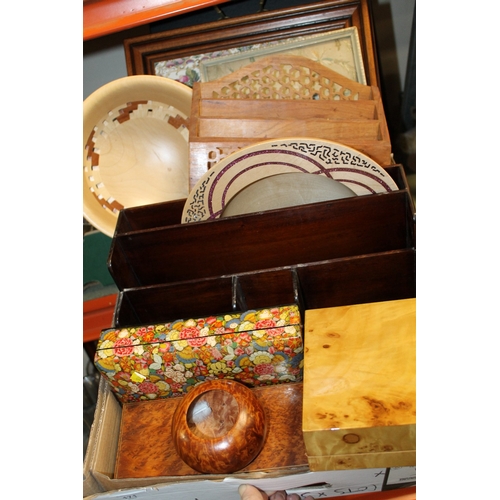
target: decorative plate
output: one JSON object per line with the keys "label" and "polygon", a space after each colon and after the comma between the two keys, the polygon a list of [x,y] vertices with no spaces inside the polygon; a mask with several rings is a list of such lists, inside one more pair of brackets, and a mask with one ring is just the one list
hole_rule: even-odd
{"label": "decorative plate", "polygon": [[283,138],[264,141],[244,148],[227,156],[209,170],[201,177],[188,196],[184,208],[181,222],[186,223],[214,219],[220,217],[226,204],[240,191],[258,180],[281,173],[298,172],[320,175],[333,179],[345,185],[358,196],[392,191],[399,189],[395,182],[383,168],[367,156],[352,148],[331,141],[308,138]]}
{"label": "decorative plate", "polygon": [[295,206],[356,196],[354,192],[345,185],[325,176],[299,172],[290,172],[266,177],[255,182],[244,188],[233,197],[224,207],[221,217],[225,217],[259,212],[265,210],[280,209]]}
{"label": "decorative plate", "polygon": [[138,75],[118,79],[103,86],[90,95],[83,104],[83,216],[95,227],[109,237],[113,236],[119,212],[123,208],[185,198],[189,192],[189,137],[188,124],[193,90],[178,82],[153,75]]}

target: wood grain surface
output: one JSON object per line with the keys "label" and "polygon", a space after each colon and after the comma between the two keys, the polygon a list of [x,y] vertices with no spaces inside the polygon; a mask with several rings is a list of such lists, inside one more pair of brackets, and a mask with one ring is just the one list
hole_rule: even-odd
{"label": "wood grain surface", "polygon": [[[194,280],[198,281],[215,276],[222,276],[278,267],[399,249],[407,247],[409,237],[408,230],[412,223],[408,213],[408,193],[399,190],[392,192],[330,201],[278,210],[189,224],[180,224],[143,231],[121,234],[114,237],[108,268],[119,289],[133,288]],[[246,235],[233,244],[222,244],[235,234]],[[203,256],[210,256],[209,265]]]}
{"label": "wood grain surface", "polygon": [[416,397],[416,361],[415,342],[416,320],[416,298],[381,302],[305,311],[305,341],[303,421],[304,437],[311,470],[331,470],[343,468],[386,467],[415,465]]}
{"label": "wood grain surface", "polygon": [[194,83],[191,113],[189,124],[190,190],[194,189],[195,185],[214,164],[219,152],[225,155],[247,146],[253,145],[267,139],[299,136],[320,139],[332,139],[363,153],[383,166],[392,164],[392,146],[379,88],[358,83],[307,57],[287,54],[278,54],[259,59],[217,80]]}
{"label": "wood grain surface", "polygon": [[254,460],[264,445],[268,427],[264,410],[251,389],[241,383],[228,379],[217,379],[200,384],[190,391],[179,403],[172,418],[172,432],[173,442],[177,452],[184,462],[196,470],[209,474],[222,474],[231,473],[242,469]]}
{"label": "wood grain surface", "polygon": [[83,215],[91,224],[109,237],[113,237],[119,212],[125,207],[157,203],[186,197],[189,192],[189,173],[188,120],[191,106],[192,90],[177,81],[144,76],[139,78],[120,78],[100,87],[83,101],[82,171],[83,205]]}
{"label": "wood grain surface", "polygon": [[[181,397],[147,402],[125,404],[123,408],[114,479],[168,476],[195,475],[199,473],[184,463],[175,450],[171,433],[171,421],[176,408],[181,403]],[[289,383],[252,389],[264,410],[268,424],[268,433],[263,449],[253,462],[240,471],[264,471],[297,466],[308,466],[302,434],[302,383]]]}

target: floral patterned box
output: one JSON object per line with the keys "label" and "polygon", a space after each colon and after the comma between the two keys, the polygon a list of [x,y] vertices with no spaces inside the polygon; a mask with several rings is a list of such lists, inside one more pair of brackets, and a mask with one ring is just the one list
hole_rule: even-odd
{"label": "floral patterned box", "polygon": [[181,320],[163,324],[103,330],[96,350],[95,365],[109,382],[120,401],[124,403],[183,395],[193,386],[205,380],[224,378],[235,379],[250,387],[302,380],[303,354],[303,344],[300,313],[297,305],[283,306],[195,319]]}

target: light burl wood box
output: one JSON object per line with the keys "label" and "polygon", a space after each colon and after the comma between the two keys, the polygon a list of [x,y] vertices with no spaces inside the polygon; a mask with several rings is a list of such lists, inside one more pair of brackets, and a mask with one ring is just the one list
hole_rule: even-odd
{"label": "light burl wood box", "polygon": [[305,339],[303,417],[303,435],[311,471],[408,466],[416,465],[416,298],[308,310],[305,314]]}

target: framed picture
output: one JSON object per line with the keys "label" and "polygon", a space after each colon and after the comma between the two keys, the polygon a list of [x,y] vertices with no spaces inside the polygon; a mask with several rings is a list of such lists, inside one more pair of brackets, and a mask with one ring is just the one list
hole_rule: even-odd
{"label": "framed picture", "polygon": [[[326,34],[296,37],[280,42],[273,42],[263,43],[254,48],[235,48],[233,54],[216,57],[210,56],[200,59],[198,69],[202,81],[207,82],[221,78],[265,56],[283,53],[306,57],[327,67],[359,83],[366,84],[366,79],[357,31],[357,27],[352,27],[324,33]],[[156,67],[157,74],[161,74],[162,67],[159,63]],[[161,75],[169,77],[169,73]]]}
{"label": "framed picture", "polygon": [[[292,50],[312,49],[315,42],[321,40],[322,51],[329,44],[338,46],[344,44],[344,52],[349,42],[357,39],[351,49],[351,71],[355,72],[361,84],[364,75],[365,84],[379,86],[379,82],[368,0],[328,0],[320,2],[248,15],[128,39],[124,43],[128,75],[145,74],[164,76],[182,82],[190,86],[196,81],[208,80],[218,60],[228,71],[239,60],[245,65],[245,52],[259,56],[270,50],[284,51],[293,44]],[[353,27],[357,30],[344,31],[336,38],[332,32]]]}

